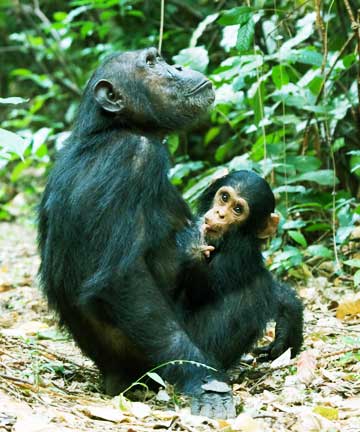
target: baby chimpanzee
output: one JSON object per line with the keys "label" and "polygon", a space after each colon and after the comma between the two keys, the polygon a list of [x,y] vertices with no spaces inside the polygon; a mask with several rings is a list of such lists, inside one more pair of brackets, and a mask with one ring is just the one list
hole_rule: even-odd
{"label": "baby chimpanzee", "polygon": [[199,198],[197,220],[178,235],[178,244],[183,253],[183,265],[178,287],[179,303],[187,312],[185,324],[203,350],[214,356],[224,369],[230,367],[245,353],[250,352],[257,340],[261,337],[269,320],[276,320],[276,339],[268,346],[257,350],[272,360],[291,347],[293,356],[299,352],[303,338],[303,305],[292,288],[273,279],[269,271],[265,268],[261,251],[261,239],[267,238],[277,230],[278,216],[273,213],[275,205],[274,196],[267,182],[254,172],[240,170],[218,179],[207,188]]}

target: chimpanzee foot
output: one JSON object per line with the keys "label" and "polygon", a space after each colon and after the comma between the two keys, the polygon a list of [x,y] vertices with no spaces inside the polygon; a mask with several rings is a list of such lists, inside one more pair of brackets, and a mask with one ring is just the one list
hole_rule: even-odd
{"label": "chimpanzee foot", "polygon": [[193,415],[199,415],[217,419],[224,419],[236,417],[236,411],[230,386],[227,383],[214,380],[201,386],[203,391],[199,394],[193,397],[191,410]]}

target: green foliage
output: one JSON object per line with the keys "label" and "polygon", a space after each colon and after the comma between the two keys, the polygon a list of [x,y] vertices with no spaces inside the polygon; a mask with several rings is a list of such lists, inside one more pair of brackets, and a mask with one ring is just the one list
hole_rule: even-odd
{"label": "green foliage", "polygon": [[[216,89],[216,101],[209,117],[189,133],[174,134],[167,138],[174,165],[169,174],[191,205],[214,175],[222,169],[252,169],[268,178],[277,197],[277,208],[282,217],[278,236],[271,241],[267,254],[272,269],[296,277],[309,275],[308,263],[315,264],[313,272],[324,262],[341,260],[342,248],[348,245],[350,236],[360,218],[360,207],[354,199],[360,195],[360,151],[358,147],[360,128],[357,116],[359,100],[357,85],[357,62],[355,40],[343,48],[352,28],[346,11],[341,1],[336,8],[331,0],[322,1],[322,16],[327,34],[327,54],[324,59],[324,45],[321,39],[314,2],[296,3],[283,0],[275,3],[267,0],[251,2],[252,8],[231,0],[220,10],[217,3],[206,0],[196,5],[190,0],[182,2],[168,0],[165,4],[165,24],[163,42],[163,54],[167,59],[206,73],[213,82]],[[40,11],[34,8],[33,2],[21,2],[16,8],[11,1],[0,5],[0,30],[1,46],[10,48],[5,54],[0,51],[3,75],[0,97],[0,108],[3,112],[0,133],[0,200],[0,218],[10,218],[9,204],[18,193],[25,194],[30,203],[36,202],[47,171],[68,134],[77,109],[81,92],[91,72],[106,55],[118,50],[136,49],[158,44],[160,3],[137,0],[75,0],[71,2],[40,2]],[[355,284],[360,278],[356,265],[345,265],[343,270],[356,272]]]}

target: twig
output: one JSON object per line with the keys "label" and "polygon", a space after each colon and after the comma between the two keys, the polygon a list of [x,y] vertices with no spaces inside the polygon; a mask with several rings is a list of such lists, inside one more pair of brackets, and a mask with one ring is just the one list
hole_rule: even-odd
{"label": "twig", "polygon": [[59,48],[61,44],[61,37],[59,33],[53,28],[51,22],[43,12],[40,8],[39,2],[38,0],[34,0],[34,8],[33,12],[48,29],[49,27],[49,32],[57,43],[57,52],[58,58],[60,62],[71,78],[75,86],[76,84],[76,77],[73,73],[71,69],[68,67],[67,62]]}
{"label": "twig", "polygon": [[327,61],[328,53],[328,43],[327,32],[325,28],[324,22],[321,15],[321,0],[316,0],[316,22],[322,39],[323,45],[323,59],[321,67],[321,73],[323,73],[325,69]]}
{"label": "twig", "polygon": [[51,26],[51,22],[47,17],[42,11],[40,8],[39,2],[38,0],[34,0],[34,13],[40,20],[42,22],[48,27],[50,32],[52,36],[58,43],[59,45],[61,42],[61,38],[58,32]]}
{"label": "twig", "polygon": [[[59,48],[58,39],[56,36],[55,40],[57,43],[56,49],[53,49],[48,43],[47,39],[44,37],[44,42],[47,46],[53,53],[57,55],[57,59],[67,74],[69,78],[68,80],[61,80],[53,76],[48,69],[44,62],[40,61],[38,57],[36,51],[32,47],[30,42],[29,44],[29,49],[32,53],[35,60],[44,72],[47,75],[52,78],[52,80],[60,85],[65,87],[70,90],[78,96],[80,96],[82,93],[76,82],[76,79],[74,75],[67,65],[66,59],[64,58],[60,49]],[[40,17],[31,6],[19,3],[19,9],[21,13],[21,17],[33,27],[37,33],[42,34],[39,28],[38,23],[34,21],[33,16],[34,15],[40,19],[41,13]],[[42,19],[41,22],[47,26],[49,21],[47,18],[47,21]],[[51,32],[52,37],[55,37],[53,33]],[[28,40],[27,34],[25,33],[27,40]]]}
{"label": "twig", "polygon": [[82,370],[86,369],[90,372],[93,373],[97,373],[97,370],[94,368],[89,367],[91,366],[85,366],[78,363],[70,359],[56,353],[52,351],[42,343],[38,343],[39,347],[40,345],[42,350],[53,356],[62,362],[65,363],[71,364]]}
{"label": "twig", "polygon": [[348,1],[349,0],[344,0],[345,7],[348,13],[349,17],[351,21],[351,23],[354,23],[355,22],[355,18],[352,11],[351,7]]}
{"label": "twig", "polygon": [[348,353],[349,352],[355,352],[360,351],[360,346],[358,347],[345,349],[330,353],[323,354],[320,356],[318,356],[318,359],[327,358],[334,356],[336,356]]}
{"label": "twig", "polygon": [[165,0],[161,0],[161,5],[160,20],[160,24],[159,41],[158,50],[161,55],[161,53],[163,37],[164,19],[164,16]]}
{"label": "twig", "polygon": [[360,63],[359,65],[360,59],[360,8],[358,11],[357,18],[357,22],[356,20],[348,0],[344,0],[344,4],[351,22],[351,27],[357,40],[358,67],[357,81],[358,99],[358,129],[360,129]]}
{"label": "twig", "polygon": [[[300,9],[307,5],[307,3],[311,2],[313,0],[304,0],[306,1],[300,3],[300,5],[292,8],[290,12],[285,13],[285,15],[282,19],[278,21],[278,23],[267,35],[269,38],[272,34],[274,32],[279,28],[281,27],[283,23],[285,24],[288,19],[289,18],[296,12]],[[283,12],[281,9],[273,8],[267,8],[263,10],[274,10],[280,13]]]}
{"label": "twig", "polygon": [[0,378],[7,379],[5,380],[10,380],[19,383],[24,384],[31,387],[31,388],[35,387],[30,382],[23,380],[19,378],[15,377],[5,374],[0,373]]}
{"label": "twig", "polygon": [[[316,106],[319,102],[323,94],[325,87],[325,85],[333,70],[335,66],[342,56],[350,43],[352,42],[355,37],[353,33],[347,40],[342,47],[339,52],[333,63],[326,74],[321,84],[319,92],[314,104]],[[307,147],[308,137],[310,124],[315,114],[313,111],[309,116],[305,128],[303,143],[301,154],[305,154]]]}

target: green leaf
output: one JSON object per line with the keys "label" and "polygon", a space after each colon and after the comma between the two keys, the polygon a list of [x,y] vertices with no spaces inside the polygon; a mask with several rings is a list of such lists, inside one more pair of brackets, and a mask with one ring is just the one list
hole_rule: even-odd
{"label": "green leaf", "polygon": [[355,174],[356,176],[360,177],[360,155],[354,154],[352,154],[350,158],[350,164],[351,172]]}
{"label": "green leaf", "polygon": [[167,137],[168,148],[171,154],[174,154],[178,148],[180,140],[179,139],[179,135],[177,134],[172,134]]}
{"label": "green leaf", "polygon": [[253,40],[255,24],[254,25],[254,20],[251,18],[248,22],[239,28],[237,36],[236,48],[240,53],[245,52],[249,50],[252,44]]}
{"label": "green leaf", "polygon": [[358,269],[354,275],[354,282],[355,286],[360,286],[360,270],[359,271]]}
{"label": "green leaf", "polygon": [[306,192],[306,188],[303,186],[297,186],[283,185],[285,186],[280,186],[274,189],[274,193],[302,193],[302,194]]}
{"label": "green leaf", "polygon": [[31,165],[32,161],[30,158],[26,158],[28,159],[23,160],[16,165],[11,174],[10,179],[12,183],[13,183],[17,182],[20,178],[24,170],[28,168]]}
{"label": "green leaf", "polygon": [[204,163],[200,161],[186,161],[188,162],[180,163],[176,164],[175,166],[170,169],[169,174],[170,179],[173,184],[179,184],[182,182],[183,178],[187,176],[192,172],[200,170],[204,167]]}
{"label": "green leaf", "polygon": [[353,65],[357,60],[356,54],[352,53],[343,57],[342,60],[344,67],[347,69]]}
{"label": "green leaf", "polygon": [[301,172],[299,173],[315,171],[319,169],[321,165],[321,162],[317,157],[313,156],[302,155],[292,156],[291,155],[287,157],[287,161],[290,165],[294,165],[297,171]]}
{"label": "green leaf", "polygon": [[352,259],[344,261],[344,265],[345,264],[352,267],[359,268],[360,268],[360,259]]}
{"label": "green leaf", "polygon": [[287,58],[287,60],[289,60],[293,62],[301,63],[319,67],[322,65],[323,58],[322,54],[312,50],[304,49],[302,50],[293,50]]}
{"label": "green leaf", "polygon": [[[288,183],[290,183],[306,181],[314,182],[320,185],[325,186],[332,186],[334,182],[334,171],[332,170],[317,170],[319,171],[314,171],[302,174],[293,178],[288,179]],[[335,183],[336,185],[339,181],[335,176]]]}
{"label": "green leaf", "polygon": [[266,92],[266,88],[263,80],[258,86],[256,91],[251,101],[250,101],[252,105],[253,106],[255,119],[254,118],[255,125],[258,125],[261,120],[263,120],[264,116],[264,104]]}
{"label": "green leaf", "polygon": [[319,94],[323,84],[323,78],[320,76],[315,76],[308,85],[308,87],[314,95],[318,95]]}
{"label": "green leaf", "polygon": [[307,225],[306,224],[304,221],[300,220],[289,220],[282,225],[282,229],[297,229],[302,228]]}
{"label": "green leaf", "polygon": [[310,255],[319,257],[328,258],[330,258],[329,259],[333,257],[333,252],[328,248],[322,245],[312,245],[307,248],[307,251]]}
{"label": "green leaf", "polygon": [[344,137],[342,137],[337,139],[336,139],[333,144],[332,149],[334,153],[338,151],[345,146],[345,142]]}
{"label": "green leaf", "polygon": [[305,229],[306,232],[322,231],[324,231],[322,232],[331,230],[331,226],[329,223],[321,222],[314,222],[316,223],[312,223],[308,226]]}
{"label": "green leaf", "polygon": [[285,68],[283,65],[277,65],[272,68],[272,79],[277,89],[281,89],[282,86],[288,84],[290,80]]}
{"label": "green leaf", "polygon": [[145,374],[151,378],[151,379],[164,387],[166,387],[166,385],[164,381],[157,373],[153,372],[147,372],[147,374]]}
{"label": "green leaf", "polygon": [[54,19],[59,22],[66,20],[66,19],[68,15],[66,12],[58,11],[54,13],[53,16]]}
{"label": "green leaf", "polygon": [[216,150],[215,155],[215,160],[218,162],[222,162],[231,150],[233,147],[233,145],[231,141],[228,141],[223,144],[219,146]]}
{"label": "green leaf", "polygon": [[221,131],[220,127],[213,127],[209,129],[205,136],[204,141],[205,146],[206,146],[212,141],[216,138]]}
{"label": "green leaf", "polygon": [[202,46],[196,47],[184,49],[179,52],[179,54],[173,57],[174,62],[181,65],[198,71],[204,73],[206,69],[209,62],[208,51]]}
{"label": "green leaf", "polygon": [[307,242],[305,238],[301,232],[295,231],[288,231],[289,236],[295,241],[302,246],[305,247],[307,246]]}
{"label": "green leaf", "polygon": [[219,13],[215,13],[210,15],[209,15],[202,21],[199,24],[193,33],[189,45],[189,47],[195,47],[199,38],[201,37],[205,30],[207,26],[215,21],[219,15]]}
{"label": "green leaf", "polygon": [[343,244],[346,240],[351,234],[353,230],[353,226],[341,226],[337,229],[336,234],[336,243],[339,244]]}
{"label": "green leaf", "polygon": [[7,152],[14,153],[22,159],[24,152],[28,145],[28,143],[22,138],[16,134],[7,130],[0,128],[0,147],[4,148]]}
{"label": "green leaf", "polygon": [[221,16],[217,22],[221,25],[229,26],[227,25],[245,24],[249,21],[251,14],[252,10],[250,7],[244,6],[239,6],[241,7],[237,7],[227,10],[223,11],[222,15]]}
{"label": "green leaf", "polygon": [[24,99],[20,97],[11,97],[7,98],[0,98],[0,104],[3,104],[16,105],[25,103],[29,101],[29,99]]}

